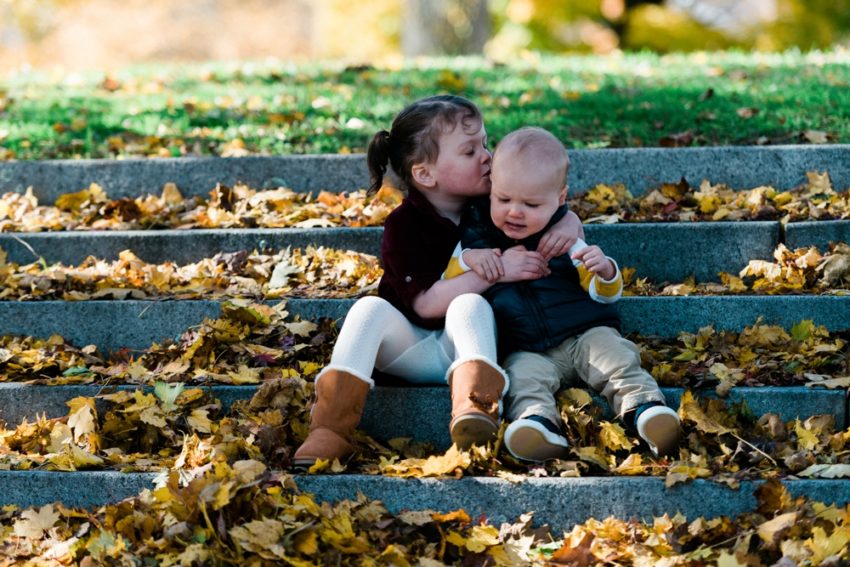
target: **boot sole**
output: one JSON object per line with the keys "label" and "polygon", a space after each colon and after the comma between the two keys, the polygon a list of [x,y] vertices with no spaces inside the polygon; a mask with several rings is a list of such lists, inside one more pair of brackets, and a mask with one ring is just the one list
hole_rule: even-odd
{"label": "boot sole", "polygon": [[671,415],[662,414],[654,417],[646,422],[643,427],[643,436],[650,446],[651,450],[657,456],[662,456],[668,454],[677,447],[679,440],[679,422]]}
{"label": "boot sole", "polygon": [[498,431],[498,423],[488,416],[481,414],[469,414],[458,417],[452,421],[450,428],[450,432],[452,440],[460,449],[465,450],[469,449],[473,445],[484,445],[488,442],[494,439]]}
{"label": "boot sole", "polygon": [[505,446],[513,456],[524,461],[541,462],[552,459],[564,458],[569,455],[568,443],[564,438],[544,430],[543,426],[533,422],[520,420],[511,424],[505,432]]}

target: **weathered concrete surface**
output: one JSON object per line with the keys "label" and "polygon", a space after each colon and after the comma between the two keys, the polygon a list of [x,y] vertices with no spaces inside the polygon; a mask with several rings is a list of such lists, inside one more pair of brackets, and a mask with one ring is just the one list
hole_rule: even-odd
{"label": "weathered concrete surface", "polygon": [[792,250],[803,247],[816,246],[823,253],[827,251],[830,242],[841,242],[850,243],[850,218],[845,220],[798,222],[788,223],[784,228],[784,242],[787,248]]}
{"label": "weathered concrete surface", "polygon": [[157,263],[169,262],[184,264],[211,257],[220,252],[279,250],[286,247],[305,248],[310,245],[351,250],[379,256],[383,231],[381,227],[348,228],[340,227],[311,229],[209,229],[187,230],[113,231],[84,231],[25,233],[0,233],[0,247],[7,252],[7,261],[26,265],[42,257],[50,264],[60,262],[67,265],[77,265],[90,256],[100,259],[115,260],[121,251],[130,250],[146,262]]}
{"label": "weathered concrete surface", "polygon": [[[61,193],[79,191],[93,182],[101,184],[112,198],[160,192],[164,183],[175,182],[185,195],[206,195],[218,182],[231,185],[240,180],[258,188],[284,186],[303,192],[356,190],[368,186],[368,175],[363,154],[268,157],[144,159],[122,160],[70,160],[7,162],[0,164],[0,191],[23,191],[31,185],[41,203],[52,204]],[[806,171],[829,171],[834,188],[850,187],[850,145],[802,146],[791,145],[752,147],[658,148],[574,150],[569,151],[572,162],[568,183],[573,194],[578,194],[600,183],[623,183],[635,196],[666,182],[678,182],[682,177],[694,186],[707,179],[714,183],[724,183],[736,189],[747,189],[767,184],[783,190],[804,183]]]}
{"label": "weathered concrete surface", "polygon": [[588,242],[599,246],[622,267],[637,268],[636,277],[648,277],[657,282],[667,281],[680,282],[689,276],[694,276],[697,282],[720,281],[719,272],[726,272],[736,275],[753,259],[771,259],[774,251],[779,242],[780,227],[778,222],[709,222],[703,223],[638,223],[603,225],[584,225],[584,231]]}
{"label": "weathered concrete surface", "polygon": [[[201,323],[204,318],[216,318],[220,312],[220,302],[212,300],[146,301],[127,300],[123,301],[90,301],[70,302],[56,301],[0,302],[0,334],[23,335],[42,337],[59,334],[76,346],[95,344],[103,353],[126,347],[135,350],[147,349],[153,343],[177,337],[189,327]],[[809,319],[832,330],[847,330],[850,326],[847,307],[848,297],[830,296],[689,296],[685,297],[624,297],[618,303],[624,332],[673,337],[682,332],[694,332],[707,325],[714,325],[717,329],[740,330],[755,323],[758,317],[763,317],[763,322],[789,328],[803,319]],[[292,299],[287,302],[288,312],[308,320],[324,317],[342,320],[355,299]]]}
{"label": "weathered concrete surface", "polygon": [[[222,251],[231,252],[242,250],[276,250],[289,246],[302,248],[310,245],[353,250],[378,256],[383,231],[381,227],[359,228],[338,228],[308,229],[227,229],[127,231],[85,231],[38,233],[0,233],[0,248],[7,251],[8,261],[26,264],[43,257],[48,263],[61,262],[67,265],[77,265],[90,256],[110,260],[116,259],[121,251],[128,249],[147,262],[174,262],[180,264],[194,262]],[[698,281],[718,281],[720,271],[736,274],[752,259],[770,259],[779,241],[779,222],[718,223],[655,223],[604,225],[587,225],[585,229],[588,242],[598,245],[622,266],[636,268],[638,277],[648,277],[656,281],[680,281],[694,275]]]}
{"label": "weathered concrete surface", "polygon": [[240,181],[256,188],[275,188],[281,186],[304,192],[333,191],[351,191],[368,187],[368,175],[364,155],[311,155],[307,156],[219,158],[132,159],[124,160],[64,160],[5,162],[0,167],[0,191],[24,192],[30,186],[41,204],[53,204],[59,195],[84,189],[94,182],[100,184],[111,198],[135,197],[146,194],[160,194],[165,183],[175,182],[185,196],[196,195],[206,196],[219,183],[231,186]]}
{"label": "weathered concrete surface", "polygon": [[[410,437],[422,442],[429,442],[439,449],[447,449],[451,444],[448,430],[451,408],[449,393],[447,387],[382,387],[378,386],[368,396],[360,428],[371,436],[384,441],[397,437]],[[847,423],[845,390],[830,390],[799,387],[781,388],[733,388],[727,399],[729,404],[745,402],[754,415],[760,416],[767,413],[777,413],[785,421],[821,414],[834,415],[837,429],[844,429]],[[10,426],[17,425],[25,419],[33,421],[37,415],[45,415],[50,418],[66,416],[68,411],[67,401],[79,396],[92,397],[115,390],[116,386],[82,385],[56,386],[43,386],[13,383],[0,383],[0,419]],[[216,386],[207,386],[214,397],[220,400],[224,409],[229,408],[237,400],[249,399],[256,391],[256,386]],[[662,388],[669,407],[678,408],[683,391],[681,388]],[[615,418],[603,397],[594,396],[595,402],[604,408],[610,420]],[[102,415],[112,404],[99,399],[96,406]],[[698,396],[715,397],[713,390],[695,391]],[[130,385],[116,388],[134,390],[139,387]]]}
{"label": "weathered concrete surface", "polygon": [[618,302],[624,332],[638,332],[644,335],[675,336],[680,332],[694,332],[707,325],[712,325],[717,329],[738,331],[755,323],[759,316],[764,324],[780,325],[787,329],[804,319],[812,319],[816,324],[826,326],[831,332],[850,329],[850,319],[847,296],[825,296],[801,295],[797,296],[749,296],[625,297]]}
{"label": "weathered concrete surface", "polygon": [[[723,516],[733,517],[756,509],[757,505],[754,493],[762,481],[742,481],[739,489],[733,490],[723,485],[700,479],[665,489],[663,478],[642,477],[529,478],[520,484],[484,477],[404,479],[361,475],[295,475],[294,480],[301,491],[313,494],[317,502],[353,500],[361,493],[371,499],[380,500],[393,515],[408,510],[430,510],[445,513],[463,508],[473,518],[486,517],[492,525],[517,521],[522,514],[534,511],[534,525],[550,524],[556,537],[590,518],[603,519],[610,516],[626,519],[636,518],[651,522],[653,517],[680,512],[690,520]],[[0,471],[0,482],[3,486],[0,503],[28,507],[60,502],[71,507],[92,508],[134,496],[143,490],[154,488],[155,473],[10,471]],[[784,483],[794,497],[804,496],[811,500],[844,507],[850,500],[850,483],[843,480],[792,480]]]}
{"label": "weathered concrete surface", "polygon": [[807,171],[829,172],[834,187],[841,190],[850,187],[850,145],[807,146],[797,145],[780,146],[738,146],[691,148],[638,148],[573,151],[569,152],[572,161],[569,182],[571,188],[582,192],[600,183],[623,183],[635,196],[666,182],[676,182],[683,178],[692,186],[698,186],[705,178],[714,184],[723,183],[734,189],[748,189],[767,184],[778,189],[790,189],[805,182]]}
{"label": "weathered concrete surface", "polygon": [[[463,509],[473,518],[484,515],[492,523],[515,522],[521,514],[534,510],[534,524],[549,524],[557,533],[570,530],[573,525],[591,518],[601,519],[612,516],[624,519],[636,518],[651,522],[653,517],[681,512],[691,520],[701,517],[735,516],[755,509],[757,505],[753,492],[761,482],[742,482],[738,491],[703,479],[665,489],[663,478],[638,477],[530,478],[520,483],[510,483],[499,479],[480,477],[466,477],[458,480],[440,479],[402,479],[352,475],[336,476],[316,475],[296,478],[296,482],[303,491],[314,493],[322,502],[353,499],[360,493],[383,502],[390,512],[427,509],[444,512]],[[796,480],[785,484],[794,496],[805,496],[813,500],[836,504],[841,508],[850,501],[850,483],[839,480]]]}

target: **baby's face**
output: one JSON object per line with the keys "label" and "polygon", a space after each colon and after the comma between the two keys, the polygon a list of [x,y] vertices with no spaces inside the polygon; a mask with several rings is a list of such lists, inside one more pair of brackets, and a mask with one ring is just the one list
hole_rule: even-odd
{"label": "baby's face", "polygon": [[492,221],[507,236],[515,240],[521,240],[542,231],[559,207],[565,202],[566,188],[555,169],[544,164],[522,163],[505,155],[504,159],[494,158],[491,174],[490,210]]}

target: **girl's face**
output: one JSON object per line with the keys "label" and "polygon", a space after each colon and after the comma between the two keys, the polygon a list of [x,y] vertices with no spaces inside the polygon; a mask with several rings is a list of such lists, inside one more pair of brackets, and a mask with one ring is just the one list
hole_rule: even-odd
{"label": "girl's face", "polygon": [[453,128],[442,133],[439,140],[439,154],[437,160],[429,168],[439,192],[448,196],[470,197],[489,194],[490,188],[490,170],[491,154],[487,147],[486,131],[482,122],[466,123],[458,122]]}

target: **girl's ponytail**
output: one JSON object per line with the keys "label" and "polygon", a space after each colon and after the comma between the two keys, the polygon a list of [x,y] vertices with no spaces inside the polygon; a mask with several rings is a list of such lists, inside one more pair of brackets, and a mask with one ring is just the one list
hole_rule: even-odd
{"label": "girl's ponytail", "polygon": [[390,133],[386,130],[381,130],[374,135],[367,149],[367,162],[370,175],[370,181],[369,194],[374,193],[380,189],[383,183],[383,178],[386,173],[390,158],[389,154],[390,150]]}

